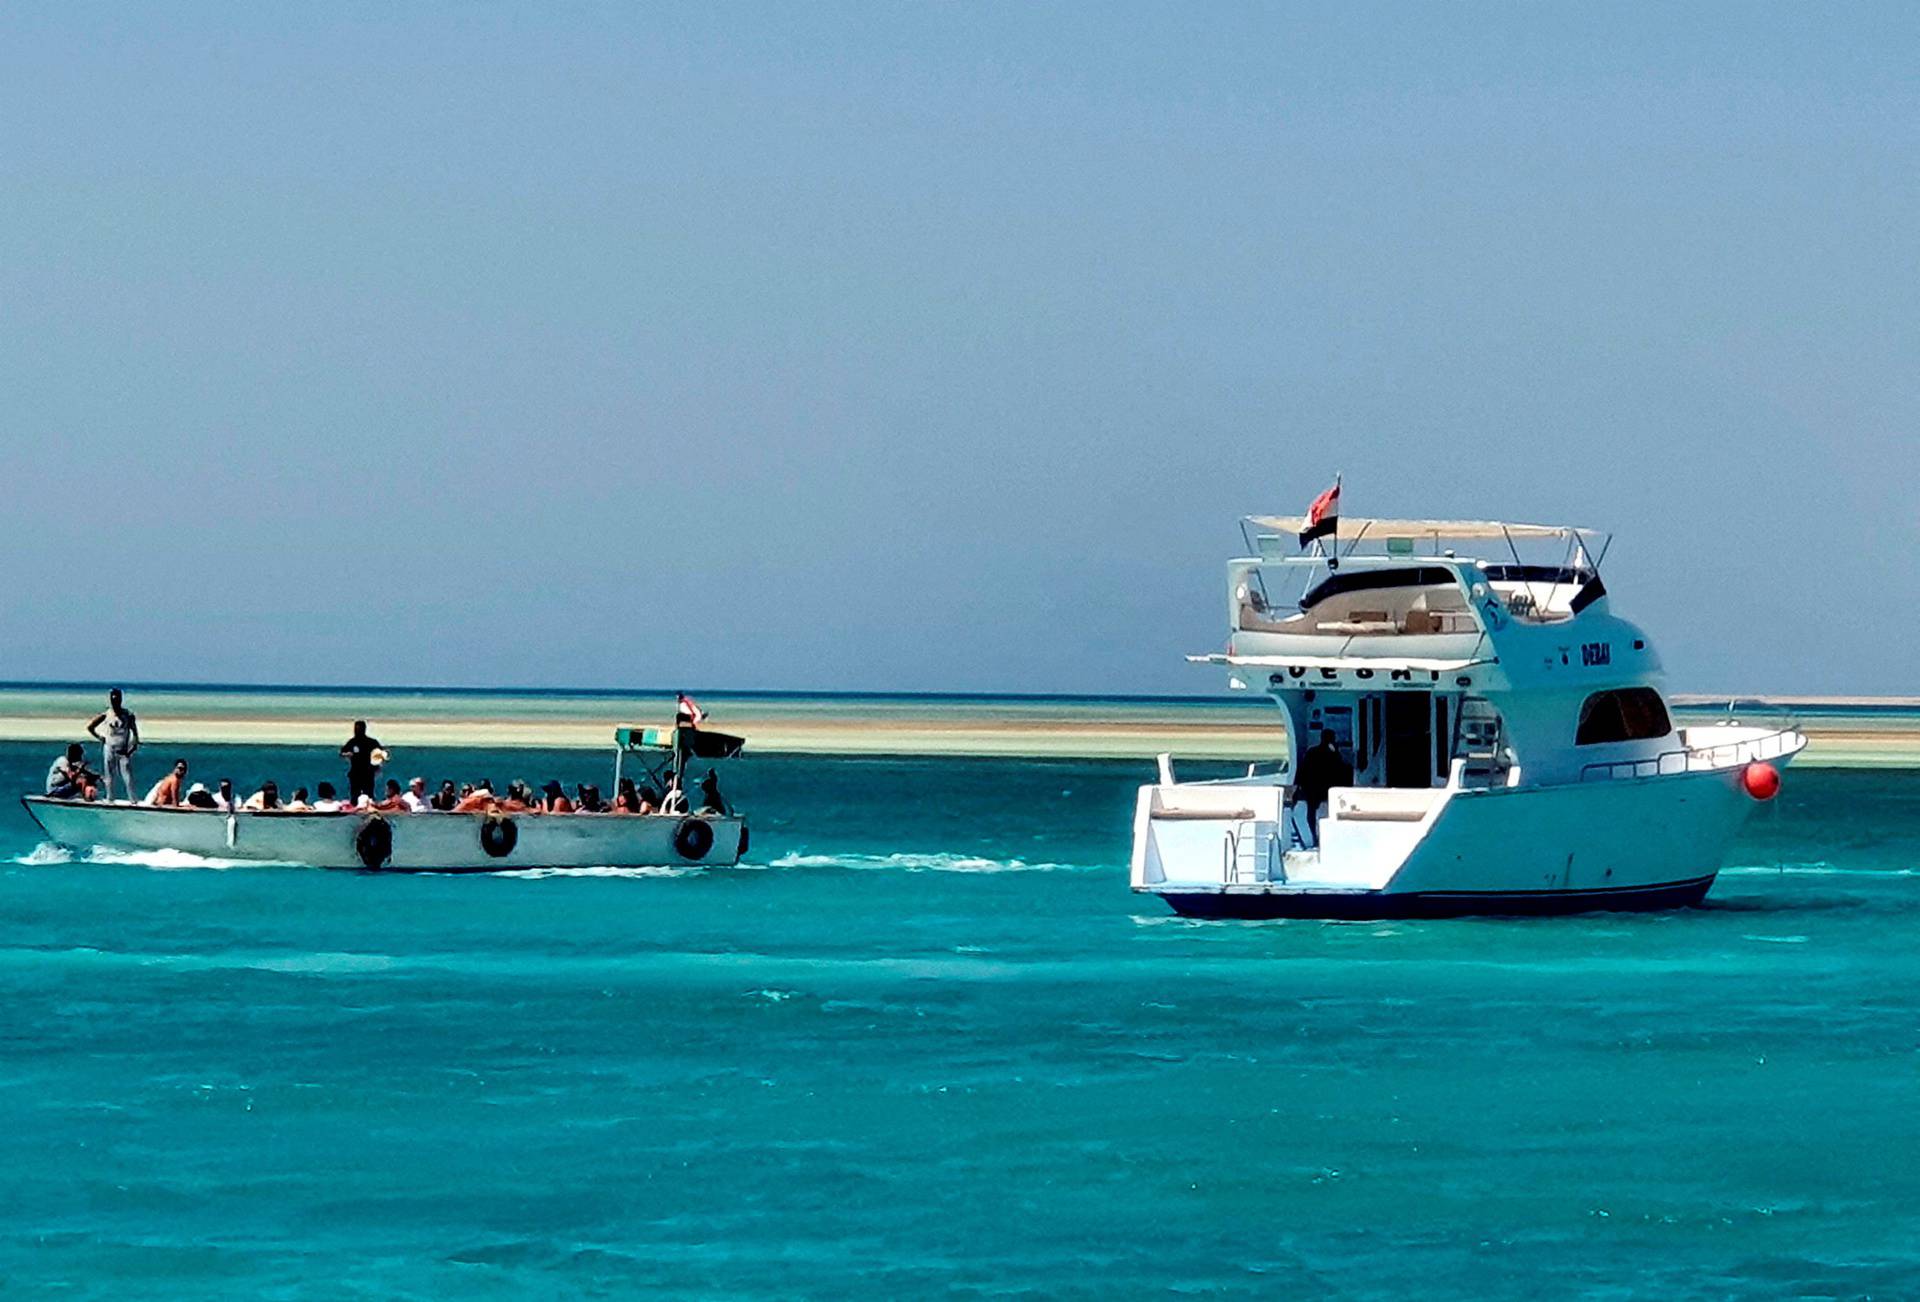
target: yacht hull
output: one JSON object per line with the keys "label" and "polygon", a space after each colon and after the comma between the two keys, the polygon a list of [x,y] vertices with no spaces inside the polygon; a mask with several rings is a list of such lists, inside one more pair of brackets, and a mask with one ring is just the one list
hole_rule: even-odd
{"label": "yacht hull", "polygon": [[1204,798],[1215,803],[1261,806],[1222,814],[1193,805],[1192,788],[1144,788],[1137,817],[1133,880],[1136,891],[1160,895],[1181,915],[1199,918],[1302,918],[1371,919],[1657,910],[1698,905],[1711,889],[1728,848],[1758,803],[1742,787],[1741,767],[1646,778],[1492,790],[1336,791],[1331,814],[1320,819],[1321,847],[1317,852],[1277,851],[1274,839],[1286,836],[1277,791],[1215,786]]}
{"label": "yacht hull", "polygon": [[1701,905],[1713,885],[1715,873],[1686,881],[1590,890],[1393,892],[1387,891],[1331,891],[1171,893],[1162,896],[1177,914],[1200,919],[1264,920],[1290,918],[1346,920],[1430,919],[1475,916],[1551,916],[1593,912],[1661,911]]}
{"label": "yacht hull", "polygon": [[382,815],[392,841],[389,855],[373,864],[366,863],[364,830],[375,816],[365,813],[224,812],[27,798],[22,803],[54,843],[72,850],[178,851],[210,859],[388,871],[498,871],[545,867],[567,868],[732,865],[745,852],[747,827],[739,817],[513,814],[504,819],[512,831],[485,832],[489,819],[485,814],[427,813]]}

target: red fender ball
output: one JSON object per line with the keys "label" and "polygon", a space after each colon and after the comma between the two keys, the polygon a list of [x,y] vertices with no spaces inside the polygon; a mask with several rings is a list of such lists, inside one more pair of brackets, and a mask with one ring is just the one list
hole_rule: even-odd
{"label": "red fender ball", "polygon": [[1770,764],[1762,762],[1752,762],[1744,769],[1741,780],[1743,788],[1748,795],[1758,801],[1767,801],[1777,795],[1782,784],[1779,771]]}

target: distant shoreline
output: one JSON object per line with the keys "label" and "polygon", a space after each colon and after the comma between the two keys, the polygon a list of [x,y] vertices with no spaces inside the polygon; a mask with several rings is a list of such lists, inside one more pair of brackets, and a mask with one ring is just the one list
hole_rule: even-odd
{"label": "distant shoreline", "polygon": [[[1240,762],[1272,760],[1285,746],[1281,716],[1258,697],[1098,697],[873,695],[705,692],[713,728],[745,735],[750,752],[866,756],[976,756],[1150,760],[1156,754]],[[128,686],[147,745],[339,746],[354,717],[368,717],[375,735],[398,752],[421,747],[610,749],[615,725],[671,723],[671,693],[485,690]],[[1792,715],[1811,740],[1801,763],[1827,766],[1920,767],[1920,698],[1809,697],[1734,698],[1736,715],[1755,721]],[[95,685],[0,685],[0,740],[54,744],[85,739],[84,724],[101,706]],[[1728,698],[1681,695],[1673,699],[1684,721],[1724,717]]]}
{"label": "distant shoreline", "polygon": [[[102,693],[115,685],[131,693],[262,695],[305,697],[345,696],[459,698],[600,699],[619,700],[672,699],[680,691],[717,700],[858,701],[957,703],[1025,703],[1220,704],[1259,707],[1259,698],[1245,693],[1114,693],[879,691],[714,688],[701,686],[667,687],[542,687],[376,684],[316,684],[119,680],[0,680],[0,697],[8,693]],[[1731,701],[1741,708],[1820,709],[1837,708],[1875,712],[1920,712],[1920,695],[1695,693],[1673,692],[1668,697],[1675,706],[1690,709],[1720,709]]]}

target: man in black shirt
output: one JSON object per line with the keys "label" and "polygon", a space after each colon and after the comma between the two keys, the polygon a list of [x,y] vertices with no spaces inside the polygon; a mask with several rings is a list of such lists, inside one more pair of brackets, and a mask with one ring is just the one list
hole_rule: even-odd
{"label": "man in black shirt", "polygon": [[373,758],[374,752],[380,748],[380,743],[367,734],[367,723],[363,720],[354,722],[352,738],[340,748],[339,755],[348,761],[347,777],[350,801],[356,801],[362,794],[372,797],[378,767]]}
{"label": "man in black shirt", "polygon": [[1304,805],[1309,836],[1313,848],[1319,848],[1318,827],[1319,806],[1326,801],[1332,788],[1352,785],[1353,769],[1341,756],[1337,747],[1335,734],[1330,730],[1323,730],[1318,744],[1305,752],[1301,757],[1294,776],[1293,795],[1295,802]]}

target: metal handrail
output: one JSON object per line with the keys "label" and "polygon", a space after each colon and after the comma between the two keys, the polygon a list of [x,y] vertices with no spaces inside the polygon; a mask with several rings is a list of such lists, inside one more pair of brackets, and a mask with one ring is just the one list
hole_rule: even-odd
{"label": "metal handrail", "polygon": [[1252,860],[1252,879],[1243,878],[1240,871],[1240,848],[1243,837],[1251,836],[1258,847],[1258,823],[1269,820],[1243,819],[1228,827],[1223,840],[1223,881],[1230,884],[1257,884],[1264,880],[1268,882],[1285,881],[1283,838],[1278,832],[1267,839],[1264,866],[1257,857]]}
{"label": "metal handrail", "polygon": [[1582,768],[1581,781],[1629,779],[1723,770],[1750,763],[1774,759],[1800,749],[1806,739],[1795,729],[1787,728],[1755,738],[1700,748],[1684,747],[1664,751],[1654,756],[1626,760],[1590,763]]}

